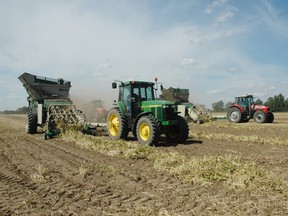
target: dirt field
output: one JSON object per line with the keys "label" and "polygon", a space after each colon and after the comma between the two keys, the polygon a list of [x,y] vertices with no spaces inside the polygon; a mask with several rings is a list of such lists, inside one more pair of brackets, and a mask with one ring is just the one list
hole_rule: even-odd
{"label": "dirt field", "polygon": [[[288,114],[276,114],[274,124],[258,124],[251,122],[240,124],[230,124],[225,119],[201,125],[191,124],[189,140],[184,144],[175,145],[162,143],[157,147],[147,147],[142,156],[128,157],[125,149],[118,149],[98,150],[97,144],[113,143],[106,136],[91,138],[82,137],[69,140],[61,137],[48,140],[42,140],[42,134],[31,135],[25,134],[26,116],[18,115],[0,115],[0,215],[166,215],[288,215]],[[115,147],[121,145],[129,146],[130,150],[139,148],[139,144],[131,138],[131,141],[121,142],[115,142]],[[95,146],[80,145],[88,140]],[[227,175],[222,175],[228,170]]]}

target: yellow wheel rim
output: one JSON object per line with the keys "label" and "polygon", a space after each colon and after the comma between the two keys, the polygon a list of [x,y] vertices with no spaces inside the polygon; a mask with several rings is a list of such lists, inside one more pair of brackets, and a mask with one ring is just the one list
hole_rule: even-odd
{"label": "yellow wheel rim", "polygon": [[148,124],[146,123],[141,123],[140,127],[139,128],[139,134],[141,138],[143,141],[147,141],[149,138],[151,134],[150,128]]}
{"label": "yellow wheel rim", "polygon": [[108,127],[109,131],[112,136],[116,136],[118,134],[119,130],[119,119],[117,115],[113,114],[111,114],[108,119]]}

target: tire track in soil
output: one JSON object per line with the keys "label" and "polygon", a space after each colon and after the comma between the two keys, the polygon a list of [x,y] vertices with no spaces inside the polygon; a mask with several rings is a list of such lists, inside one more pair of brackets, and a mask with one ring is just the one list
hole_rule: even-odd
{"label": "tire track in soil", "polygon": [[[43,141],[34,140],[34,139],[27,136],[24,136],[24,138],[20,143],[21,147],[16,149],[20,152],[13,152],[13,161],[23,161],[27,164],[23,164],[19,163],[12,167],[12,171],[16,166],[23,167],[27,168],[29,162],[33,162],[30,164],[43,164],[44,168],[49,171],[45,175],[43,180],[35,192],[41,196],[44,197],[44,201],[47,200],[50,206],[46,209],[51,209],[52,211],[55,209],[59,209],[64,206],[64,203],[75,202],[81,199],[80,193],[83,188],[82,179],[77,179],[76,170],[80,163],[78,157],[74,158],[75,154],[69,154],[65,149],[51,145],[47,142],[43,143]],[[22,170],[28,174],[32,175],[31,171]],[[80,157],[80,161],[86,158]],[[77,204],[78,208],[83,204]],[[36,169],[35,165],[33,169]]]}
{"label": "tire track in soil", "polygon": [[[26,203],[25,201],[27,196],[31,196],[31,192],[36,188],[34,183],[29,182],[26,176],[21,174],[21,173],[9,160],[6,155],[2,153],[0,163],[0,194],[1,200],[3,200],[0,204],[0,212],[4,215],[8,215],[17,213],[17,208],[25,207]],[[37,196],[34,192],[33,196]],[[21,212],[25,214],[25,211]]]}
{"label": "tire track in soil", "polygon": [[[0,182],[4,181],[3,187],[1,187],[1,194],[7,193],[6,181],[10,183],[11,196],[5,200],[0,212],[7,213],[11,212],[34,213],[33,209],[39,209],[36,212],[45,214],[50,212],[68,214],[74,212],[82,212],[94,214],[103,212],[105,210],[112,213],[119,212],[126,212],[140,205],[158,210],[161,208],[178,209],[182,199],[171,202],[170,196],[183,197],[187,196],[188,188],[181,188],[183,185],[171,178],[163,177],[163,174],[155,172],[152,162],[146,161],[126,161],[121,158],[106,156],[86,150],[82,150],[73,144],[64,142],[57,140],[40,141],[40,135],[31,136],[21,132],[15,133],[13,130],[13,136],[4,137],[5,141],[9,140],[7,147],[4,151],[10,158],[6,157],[6,165],[1,167],[11,167],[7,170],[1,169],[2,177]],[[46,171],[32,182],[31,176],[35,175],[35,171],[40,163]],[[89,169],[85,178],[79,176],[79,167],[83,162]],[[104,169],[99,169],[102,165],[111,167],[116,170],[116,174],[110,174]],[[20,200],[11,206],[12,199]]]}
{"label": "tire track in soil", "polygon": [[[49,147],[52,147],[56,149],[64,152],[66,156],[68,155],[83,161],[100,164],[101,165],[105,164],[115,168],[121,172],[117,174],[117,182],[124,182],[120,185],[115,184],[108,186],[103,186],[96,190],[96,194],[99,194],[92,202],[100,203],[100,206],[104,201],[104,205],[116,206],[117,207],[123,206],[127,208],[133,207],[133,203],[138,204],[145,205],[152,205],[155,201],[155,199],[159,199],[158,204],[160,207],[163,202],[163,198],[167,197],[167,195],[171,196],[175,195],[179,198],[179,193],[184,194],[179,187],[177,191],[177,187],[182,184],[170,178],[165,178],[163,179],[161,175],[159,180],[159,175],[151,175],[156,171],[150,168],[153,167],[152,163],[149,164],[149,166],[145,166],[141,165],[142,161],[138,162],[140,165],[129,164],[128,169],[124,169],[124,167],[127,167],[126,160],[123,164],[122,159],[118,160],[114,158],[103,156],[95,158],[94,159],[89,157],[78,154],[80,150],[76,147],[74,150],[68,148],[72,148],[73,144],[69,144],[69,147],[65,147],[49,143]],[[151,189],[147,191],[143,190],[139,192],[137,190],[138,185],[136,181],[143,180],[139,183],[146,185],[141,187],[148,188],[152,186],[152,191]],[[162,196],[157,195],[153,195],[154,191],[168,191],[166,189],[176,191],[172,193],[166,194]],[[183,197],[187,196],[188,188],[184,188],[185,193]],[[129,185],[133,191],[129,191],[129,187],[126,186]],[[125,185],[125,191],[122,190],[123,185]],[[91,179],[94,179],[95,174],[93,174]],[[164,187],[159,190],[159,186]],[[152,174],[147,174],[147,171],[152,170],[148,173]],[[129,163],[133,163],[136,161],[128,162]],[[91,151],[86,152],[91,154]],[[133,165],[135,169],[131,168]],[[142,166],[141,170],[138,168]],[[169,187],[166,186],[168,182]],[[59,155],[63,155],[61,152]],[[71,161],[68,158],[67,161]]]}
{"label": "tire track in soil", "polygon": [[[126,160],[120,157],[104,155],[90,150],[81,149],[73,143],[68,143],[58,139],[42,140],[42,134],[37,134],[32,136],[24,133],[26,123],[22,119],[15,118],[15,124],[11,123],[1,128],[9,118],[0,117],[0,215],[19,214],[38,215],[134,215],[135,210],[139,214],[139,208],[143,208],[143,215],[166,215],[211,215],[228,211],[222,215],[228,215],[240,206],[244,208],[251,208],[250,214],[257,214],[257,206],[269,212],[270,207],[263,207],[257,202],[258,198],[241,193],[237,194],[226,190],[221,183],[207,186],[184,184],[168,174],[163,172],[155,171],[153,161],[149,160]],[[210,153],[217,155],[225,149],[227,143],[215,144],[211,141],[204,140],[204,145],[183,145],[168,147],[158,147],[164,151],[178,151],[186,155],[200,156]],[[281,202],[272,201],[263,196],[263,205],[275,205],[279,212],[284,212]],[[84,175],[80,175],[80,168],[86,169]],[[228,144],[231,148],[238,144]],[[256,206],[250,205],[252,201]],[[20,127],[23,122],[23,127]]]}

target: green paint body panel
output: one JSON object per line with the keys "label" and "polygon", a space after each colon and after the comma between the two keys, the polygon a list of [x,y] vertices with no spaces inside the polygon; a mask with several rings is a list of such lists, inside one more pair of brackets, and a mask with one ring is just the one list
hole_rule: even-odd
{"label": "green paint body panel", "polygon": [[123,101],[119,101],[118,104],[115,105],[118,105],[119,108],[121,113],[125,114],[127,112],[126,107]]}

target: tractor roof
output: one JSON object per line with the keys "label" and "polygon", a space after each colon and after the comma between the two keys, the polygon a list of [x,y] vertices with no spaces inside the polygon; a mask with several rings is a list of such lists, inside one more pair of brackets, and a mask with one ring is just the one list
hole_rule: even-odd
{"label": "tractor roof", "polygon": [[156,84],[152,82],[142,81],[124,81],[126,82],[121,82],[121,85],[119,86],[134,85],[152,85],[152,86]]}
{"label": "tractor roof", "polygon": [[253,95],[252,95],[244,94],[246,95],[239,96],[235,96],[235,98],[242,98],[253,97]]}

